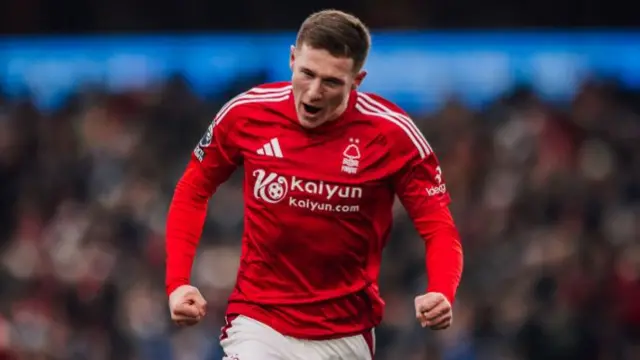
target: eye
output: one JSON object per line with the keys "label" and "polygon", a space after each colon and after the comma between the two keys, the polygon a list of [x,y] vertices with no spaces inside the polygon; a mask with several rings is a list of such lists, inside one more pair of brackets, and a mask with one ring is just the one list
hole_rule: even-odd
{"label": "eye", "polygon": [[301,71],[303,75],[307,78],[313,78],[314,76],[314,75],[311,71],[304,69],[301,70]]}
{"label": "eye", "polygon": [[343,84],[340,81],[332,79],[329,79],[325,81],[325,84],[330,87],[337,87]]}

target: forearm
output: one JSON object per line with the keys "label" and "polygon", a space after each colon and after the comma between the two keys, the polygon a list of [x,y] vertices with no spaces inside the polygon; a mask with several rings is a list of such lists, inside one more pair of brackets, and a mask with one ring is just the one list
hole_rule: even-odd
{"label": "forearm", "polygon": [[437,292],[441,293],[453,304],[458,286],[460,282],[463,268],[463,253],[459,235],[448,207],[444,207],[416,220],[416,227],[425,241],[426,257],[426,268],[428,279],[428,292]]}
{"label": "forearm", "polygon": [[168,295],[180,285],[189,284],[192,266],[203,228],[207,211],[208,196],[201,192],[193,178],[192,173],[188,170],[178,183],[169,209],[166,228],[166,291]]}

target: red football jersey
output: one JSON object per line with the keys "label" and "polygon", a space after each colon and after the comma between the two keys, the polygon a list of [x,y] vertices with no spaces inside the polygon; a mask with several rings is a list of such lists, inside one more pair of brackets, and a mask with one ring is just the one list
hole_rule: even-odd
{"label": "red football jersey", "polygon": [[430,291],[442,292],[452,303],[462,270],[462,250],[447,206],[450,201],[441,170],[433,150],[409,117],[395,105],[375,95],[352,91],[346,111],[337,119],[314,129],[305,129],[298,123],[290,83],[275,83],[254,88],[232,99],[219,112],[196,147],[189,165],[176,190],[169,214],[167,229],[167,293],[188,282],[195,249],[202,230],[208,199],[236,168],[244,166],[244,189],[245,215],[240,264],[236,285],[229,299],[228,314],[242,314],[267,324],[285,335],[311,339],[328,338],[356,334],[376,326],[381,321],[384,303],[379,294],[377,283],[382,254],[392,226],[392,205],[397,194],[427,242],[427,265]]}

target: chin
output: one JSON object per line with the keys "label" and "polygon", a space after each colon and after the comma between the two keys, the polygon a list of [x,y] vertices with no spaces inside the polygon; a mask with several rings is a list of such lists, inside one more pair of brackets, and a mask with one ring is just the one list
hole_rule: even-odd
{"label": "chin", "polygon": [[299,121],[302,127],[309,129],[312,129],[317,127],[321,125],[326,122],[322,119],[308,119],[300,118]]}

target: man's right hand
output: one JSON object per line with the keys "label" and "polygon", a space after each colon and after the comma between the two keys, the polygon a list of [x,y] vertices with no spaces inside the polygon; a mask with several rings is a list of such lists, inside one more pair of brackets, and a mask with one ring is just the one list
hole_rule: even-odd
{"label": "man's right hand", "polygon": [[172,320],[179,326],[189,326],[197,324],[206,314],[206,302],[198,289],[190,285],[182,285],[175,289],[169,296],[169,307]]}

